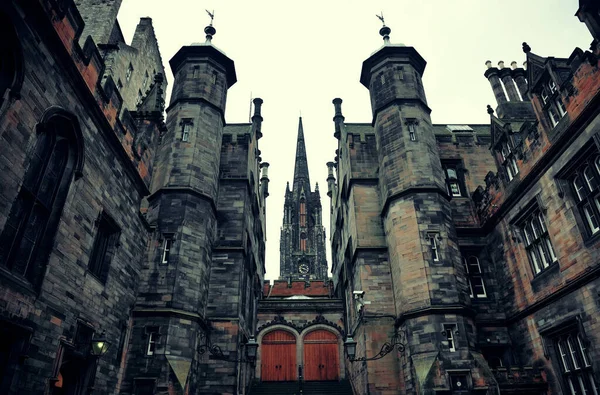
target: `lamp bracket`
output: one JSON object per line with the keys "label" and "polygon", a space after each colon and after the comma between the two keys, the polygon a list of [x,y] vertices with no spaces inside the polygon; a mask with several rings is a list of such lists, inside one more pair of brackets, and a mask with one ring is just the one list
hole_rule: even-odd
{"label": "lamp bracket", "polygon": [[405,338],[405,332],[396,330],[391,340],[384,343],[381,348],[379,352],[375,355],[371,357],[356,357],[352,359],[348,358],[352,362],[367,361],[371,361],[380,359],[384,357],[395,349],[400,353],[404,353],[406,346],[402,339]]}

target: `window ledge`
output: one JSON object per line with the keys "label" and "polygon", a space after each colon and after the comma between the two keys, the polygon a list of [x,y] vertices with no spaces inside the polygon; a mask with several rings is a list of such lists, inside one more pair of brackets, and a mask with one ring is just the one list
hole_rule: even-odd
{"label": "window ledge", "polygon": [[553,277],[558,274],[560,270],[560,266],[557,260],[556,262],[552,263],[549,267],[544,270],[536,275],[531,281],[532,289],[533,287],[534,292],[538,292],[548,285],[548,281]]}
{"label": "window ledge", "polygon": [[14,274],[5,268],[0,265],[0,277],[4,282],[8,282],[12,287],[25,294],[36,297],[38,296],[38,292],[33,286],[33,285],[23,278]]}
{"label": "window ledge", "polygon": [[590,236],[586,239],[584,241],[584,246],[589,248],[590,247],[600,241],[600,231],[599,231],[594,234]]}

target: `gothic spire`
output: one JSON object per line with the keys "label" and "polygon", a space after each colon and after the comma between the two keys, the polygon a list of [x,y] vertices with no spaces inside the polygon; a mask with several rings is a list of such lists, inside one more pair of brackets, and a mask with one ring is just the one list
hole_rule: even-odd
{"label": "gothic spire", "polygon": [[304,187],[305,192],[310,192],[310,182],[306,154],[306,150],[302,123],[302,119],[300,116],[299,121],[296,154],[293,187],[294,192],[297,193]]}

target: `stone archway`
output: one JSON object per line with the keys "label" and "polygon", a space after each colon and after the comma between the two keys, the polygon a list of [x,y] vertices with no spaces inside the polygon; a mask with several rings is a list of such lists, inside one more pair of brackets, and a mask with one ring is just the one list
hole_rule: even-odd
{"label": "stone archway", "polygon": [[261,381],[292,381],[297,379],[296,371],[297,369],[296,360],[296,336],[287,330],[277,329],[267,333],[262,337],[261,346]]}
{"label": "stone archway", "polygon": [[337,335],[332,332],[325,329],[316,329],[309,332],[305,335],[303,340],[304,374],[305,381],[316,381],[339,380],[340,361],[339,348],[339,339]]}

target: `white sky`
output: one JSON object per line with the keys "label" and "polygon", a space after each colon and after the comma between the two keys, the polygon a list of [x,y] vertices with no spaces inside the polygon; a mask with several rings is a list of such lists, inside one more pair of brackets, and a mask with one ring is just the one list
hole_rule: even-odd
{"label": "white sky", "polygon": [[593,37],[574,15],[578,7],[578,0],[395,0],[391,1],[323,0],[286,1],[244,0],[124,0],[118,19],[126,39],[129,43],[140,17],[152,17],[167,74],[169,93],[174,83],[168,62],[181,46],[204,41],[203,29],[210,21],[204,9],[214,10],[216,34],[212,42],[235,61],[238,81],[229,91],[225,118],[228,123],[248,122],[250,96],[263,98],[263,137],[259,144],[263,160],[270,163],[270,196],[267,201],[266,279],[279,277],[279,233],[282,220],[285,183],[292,180],[298,117],[302,113],[311,181],[320,185],[323,209],[323,225],[327,228],[329,256],[329,199],[326,195],[327,162],[333,159],[335,148],[332,98],[339,97],[344,100],[342,110],[347,122],[372,122],[368,91],[359,82],[362,62],[383,43],[378,31],[381,25],[375,15],[383,11],[386,23],[392,30],[391,42],[414,46],[428,63],[423,79],[434,123],[460,124],[489,123],[486,104],[496,105],[489,83],[484,77],[485,61],[489,59],[495,65],[502,59],[508,67],[514,59],[521,65],[525,59],[520,45],[525,40],[535,53],[542,56],[568,57],[577,46],[587,51]]}

